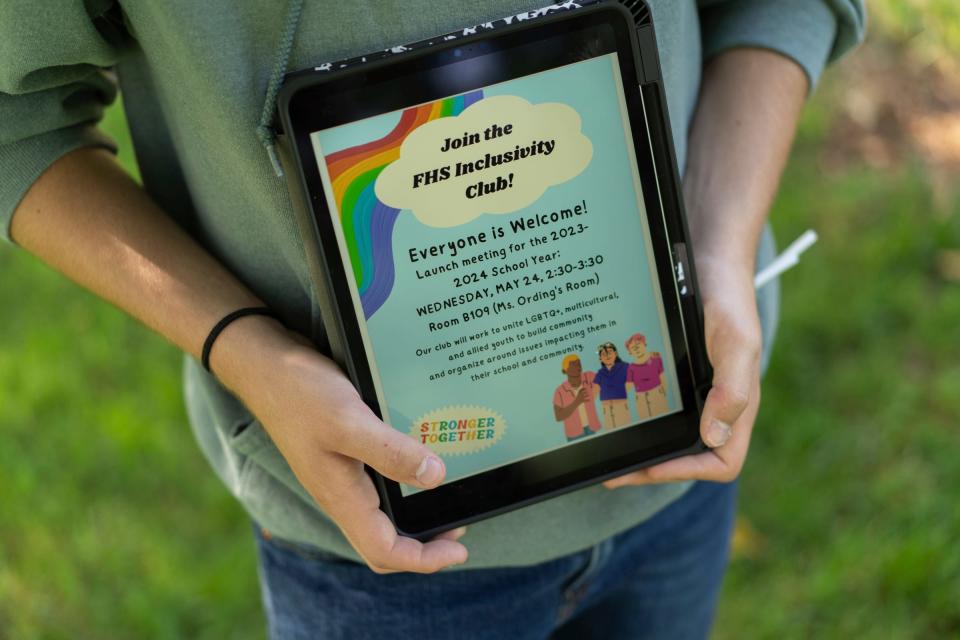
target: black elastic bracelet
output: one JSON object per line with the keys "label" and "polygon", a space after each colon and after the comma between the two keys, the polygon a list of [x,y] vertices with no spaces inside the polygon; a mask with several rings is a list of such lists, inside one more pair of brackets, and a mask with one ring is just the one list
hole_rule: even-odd
{"label": "black elastic bracelet", "polygon": [[266,307],[250,307],[238,309],[230,313],[223,318],[212,328],[203,345],[201,362],[205,369],[210,373],[210,365],[209,360],[212,347],[215,341],[222,331],[232,322],[242,317],[256,315],[269,317],[274,319],[280,321],[279,316],[272,310]]}

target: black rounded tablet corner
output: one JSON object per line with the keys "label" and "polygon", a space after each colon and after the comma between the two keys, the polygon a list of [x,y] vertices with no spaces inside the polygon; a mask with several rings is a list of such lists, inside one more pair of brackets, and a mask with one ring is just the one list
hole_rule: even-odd
{"label": "black rounded tablet corner", "polygon": [[423,543],[427,543],[438,535],[457,528],[473,521],[459,521],[450,523],[420,531],[413,531],[404,529],[402,525],[398,523],[396,519],[391,516],[391,520],[398,535],[416,540]]}
{"label": "black rounded tablet corner", "polygon": [[659,83],[662,77],[651,10],[648,4],[643,0],[617,0],[618,4],[630,17],[633,26],[631,39],[633,42],[638,61],[636,72],[638,84],[643,85]]}
{"label": "black rounded tablet corner", "polygon": [[412,538],[422,542],[426,542],[430,538],[444,530],[442,529],[435,531],[431,530],[417,531],[407,529],[399,520],[389,491],[387,485],[390,481],[370,466],[365,465],[364,469],[373,482],[380,498],[380,508],[392,523],[397,533],[402,536]]}
{"label": "black rounded tablet corner", "polygon": [[[634,5],[645,4],[641,1],[635,2],[631,0],[613,0],[611,1],[602,1],[594,5],[590,5],[584,8],[589,11],[602,12],[606,10],[611,10],[621,15],[627,24],[632,25],[637,25],[636,19],[638,14],[634,14]],[[639,8],[639,13],[642,14],[642,8]]]}
{"label": "black rounded tablet corner", "polygon": [[312,83],[310,77],[304,74],[294,74],[286,77],[281,86],[277,96],[277,118],[279,126],[279,131],[285,134],[291,138],[293,137],[292,125],[290,113],[293,102],[300,91]]}

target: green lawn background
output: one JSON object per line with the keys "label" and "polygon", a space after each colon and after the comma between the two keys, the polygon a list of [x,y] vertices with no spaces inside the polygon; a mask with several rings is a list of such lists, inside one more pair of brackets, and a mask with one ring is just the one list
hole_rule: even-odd
{"label": "green lawn background", "polygon": [[[822,240],[783,281],[783,318],[749,460],[742,478],[740,512],[733,560],[723,593],[716,638],[960,638],[960,278],[960,220],[955,167],[912,145],[874,136],[849,107],[851,87],[864,77],[857,61],[892,55],[902,69],[926,71],[960,41],[960,18],[953,3],[887,1],[876,4],[883,38],[841,65],[810,104],[772,219],[779,238],[786,242],[813,226]],[[180,355],[162,340],[16,249],[0,248],[0,542],[0,638],[260,638],[264,635],[249,522],[212,474],[192,441],[179,390]],[[102,126],[119,140],[124,166],[135,166],[120,107],[110,110]],[[886,140],[893,162],[875,150]],[[929,16],[909,8],[928,4]]]}

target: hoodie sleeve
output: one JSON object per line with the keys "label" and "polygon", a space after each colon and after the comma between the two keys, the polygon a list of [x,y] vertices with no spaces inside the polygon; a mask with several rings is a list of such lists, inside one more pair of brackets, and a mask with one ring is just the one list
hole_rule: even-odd
{"label": "hoodie sleeve", "polygon": [[863,38],[866,18],[863,0],[699,0],[704,59],[709,59],[731,48],[744,46],[764,48],[778,52],[795,61],[804,69],[813,90],[826,64],[837,59],[858,44]]}
{"label": "hoodie sleeve", "polygon": [[0,5],[0,237],[9,240],[10,224],[13,213],[30,187],[47,168],[66,153],[81,147],[102,147],[115,150],[113,142],[95,128],[107,106],[114,101],[117,92],[115,79],[109,69],[117,60],[117,49],[105,41],[91,20],[86,8],[98,3],[81,0],[4,0]]}

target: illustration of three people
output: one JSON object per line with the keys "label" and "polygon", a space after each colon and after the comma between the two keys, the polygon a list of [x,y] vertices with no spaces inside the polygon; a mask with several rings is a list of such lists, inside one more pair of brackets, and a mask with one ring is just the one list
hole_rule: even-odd
{"label": "illustration of three people", "polygon": [[[596,399],[600,400],[603,428],[612,429],[657,416],[668,411],[667,382],[662,359],[659,353],[648,351],[644,334],[635,333],[626,340],[625,347],[634,361],[628,364],[620,358],[616,346],[610,342],[602,343],[597,350],[601,365],[597,372],[584,371],[579,355],[570,353],[562,360],[562,371],[568,378],[554,390],[553,402],[555,419],[563,424],[568,443],[601,430],[601,420],[597,412]],[[631,390],[635,395],[638,419],[632,418],[627,397]]]}

